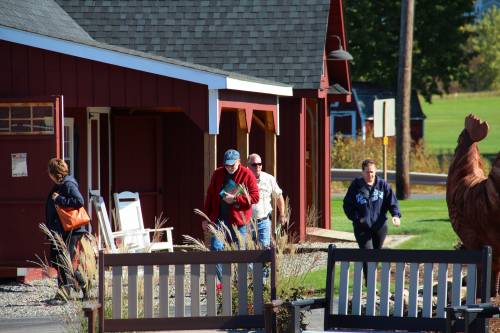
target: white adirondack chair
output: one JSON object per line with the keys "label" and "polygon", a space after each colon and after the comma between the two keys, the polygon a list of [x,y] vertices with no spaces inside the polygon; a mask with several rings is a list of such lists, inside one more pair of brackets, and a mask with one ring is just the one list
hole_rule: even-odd
{"label": "white adirondack chair", "polygon": [[[104,240],[104,244],[107,249],[112,253],[116,253],[120,252],[116,245],[115,240],[118,239],[123,239],[127,237],[134,237],[136,236],[141,237],[148,233],[143,230],[138,229],[134,230],[120,231],[114,232],[112,231],[106,208],[104,201],[102,197],[93,197],[92,200],[97,216],[102,239]],[[138,244],[124,244],[123,249],[127,252],[146,252],[149,250],[147,248],[139,246]]]}
{"label": "white adirondack chair", "polygon": [[[173,248],[172,227],[160,228],[154,229],[148,228],[144,228],[141,206],[138,192],[125,191],[120,193],[114,193],[114,198],[116,217],[120,231],[135,230],[142,230],[146,233],[142,235],[131,235],[124,238],[125,245],[131,245],[135,244],[140,247],[149,248],[150,252],[166,250],[173,253]],[[151,242],[150,235],[155,232],[166,232],[166,241],[158,242]]]}

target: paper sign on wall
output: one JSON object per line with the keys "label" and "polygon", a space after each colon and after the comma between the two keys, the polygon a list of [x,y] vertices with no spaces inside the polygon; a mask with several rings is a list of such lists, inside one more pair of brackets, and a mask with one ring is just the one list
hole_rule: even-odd
{"label": "paper sign on wall", "polygon": [[27,167],[27,153],[13,153],[12,155],[11,153],[12,169],[12,177],[26,177],[28,176]]}

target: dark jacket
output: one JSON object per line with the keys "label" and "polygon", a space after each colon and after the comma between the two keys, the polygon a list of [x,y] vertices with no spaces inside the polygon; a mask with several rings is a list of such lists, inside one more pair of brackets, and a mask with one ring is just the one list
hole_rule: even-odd
{"label": "dark jacket", "polygon": [[[77,181],[73,177],[68,175],[63,180],[60,184],[55,184],[49,193],[46,203],[46,223],[49,230],[54,231],[61,235],[65,240],[69,232],[64,231],[56,211],[55,205],[62,207],[69,207],[78,208],[84,206],[84,199],[79,190]],[[73,234],[77,233],[86,232],[85,226],[72,230]],[[54,200],[52,198],[52,194],[56,192],[60,195]]]}
{"label": "dark jacket", "polygon": [[360,223],[361,218],[365,218],[365,223],[373,229],[378,229],[385,224],[387,219],[386,215],[389,210],[391,215],[401,217],[398,202],[389,184],[377,176],[374,184],[370,190],[362,177],[356,178],[351,184],[347,192],[343,202],[343,208],[346,215],[353,223]]}
{"label": "dark jacket", "polygon": [[[229,213],[231,223],[240,226],[246,225],[250,221],[252,214],[252,205],[259,201],[259,191],[255,177],[249,169],[240,164],[237,171],[234,173],[233,180],[237,184],[246,185],[250,198],[250,203],[244,194],[236,197],[236,203],[230,206]],[[215,170],[213,174],[208,188],[204,206],[204,212],[209,217],[212,222],[216,222],[219,217],[221,201],[220,193],[222,189],[227,172],[223,166]]]}

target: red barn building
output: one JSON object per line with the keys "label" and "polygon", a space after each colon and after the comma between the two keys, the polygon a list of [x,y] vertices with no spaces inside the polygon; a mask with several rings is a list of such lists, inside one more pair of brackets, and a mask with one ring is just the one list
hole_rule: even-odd
{"label": "red barn building", "polygon": [[[84,193],[102,195],[109,203],[110,193],[127,190],[140,192],[145,224],[152,225],[154,216],[164,211],[178,243],[184,233],[201,238],[200,219],[192,214],[192,209],[202,207],[205,188],[212,171],[221,162],[223,152],[230,147],[237,147],[243,156],[255,151],[263,156],[266,170],[277,175],[278,181],[291,201],[292,219],[300,239],[304,240],[307,209],[313,206],[321,217],[319,225],[328,228],[330,223],[330,121],[326,98],[344,102],[350,100],[350,85],[347,61],[327,61],[328,52],[338,49],[338,36],[346,49],[341,0],[313,0],[306,4],[298,0],[285,2],[177,1],[92,2],[81,0],[62,1],[44,0],[0,4],[15,15],[3,15],[0,19],[0,96],[3,100],[3,114],[12,119],[18,115],[17,106],[29,111],[30,135],[22,131],[23,125],[0,125],[1,155],[0,179],[8,185],[0,192],[0,216],[12,226],[10,236],[1,236],[0,265],[18,264],[34,256],[36,245],[17,254],[10,248],[27,236],[34,245],[44,241],[36,226],[43,218],[43,205],[50,183],[46,174],[46,162],[50,156],[59,155],[67,159]],[[26,155],[28,173],[27,177],[11,177],[11,163],[16,153],[27,153],[17,157],[16,164]]]}

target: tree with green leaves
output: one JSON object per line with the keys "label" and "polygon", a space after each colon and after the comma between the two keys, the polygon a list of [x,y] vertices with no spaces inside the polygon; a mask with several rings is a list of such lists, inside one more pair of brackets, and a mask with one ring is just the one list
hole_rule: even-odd
{"label": "tree with green leaves", "polygon": [[468,26],[468,30],[472,33],[468,43],[470,49],[474,51],[476,55],[471,61],[470,66],[471,76],[466,86],[470,89],[476,91],[500,89],[500,11],[497,7],[493,6],[476,22]]}
{"label": "tree with green leaves", "polygon": [[[469,61],[473,53],[465,47],[471,32],[464,28],[473,21],[473,6],[474,0],[415,0],[415,7],[412,87],[430,101],[432,94],[441,94],[448,91],[450,84],[455,81],[464,82],[467,76]],[[349,0],[345,2],[346,10],[346,25],[349,49],[354,58],[351,69],[351,74],[354,80],[373,81],[395,90],[397,84],[400,18],[401,10],[401,0]]]}

